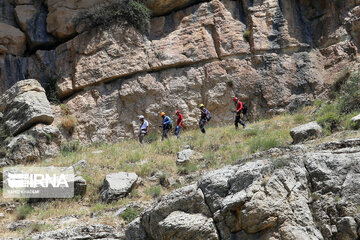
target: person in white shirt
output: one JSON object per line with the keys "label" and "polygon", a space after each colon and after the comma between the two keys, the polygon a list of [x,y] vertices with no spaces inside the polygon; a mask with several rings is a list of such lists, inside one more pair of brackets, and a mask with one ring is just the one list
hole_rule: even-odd
{"label": "person in white shirt", "polygon": [[139,142],[142,143],[143,143],[144,136],[148,134],[149,126],[149,124],[147,120],[146,121],[143,115],[141,115],[140,114],[139,119],[141,123],[139,135],[138,138],[139,136]]}

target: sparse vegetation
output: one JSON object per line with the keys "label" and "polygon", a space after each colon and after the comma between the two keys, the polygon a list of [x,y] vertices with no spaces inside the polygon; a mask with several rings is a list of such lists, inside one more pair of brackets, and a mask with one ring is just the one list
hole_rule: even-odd
{"label": "sparse vegetation", "polygon": [[61,152],[63,156],[65,156],[69,153],[72,153],[80,150],[81,148],[80,142],[78,141],[72,141],[70,142],[66,142],[62,143],[61,148]]}
{"label": "sparse vegetation", "polygon": [[250,30],[246,30],[243,32],[243,36],[245,40],[250,41],[251,33],[251,31]]}
{"label": "sparse vegetation", "polygon": [[80,14],[73,19],[76,25],[81,24],[86,24],[86,28],[90,29],[97,26],[110,27],[114,23],[121,23],[125,21],[133,26],[137,29],[142,33],[148,33],[150,26],[150,18],[151,14],[149,9],[140,1],[136,0],[131,0],[127,1],[118,1],[107,3],[101,4],[87,10],[80,12]]}
{"label": "sparse vegetation", "polygon": [[75,127],[77,123],[77,121],[75,117],[71,115],[66,115],[61,118],[61,126],[70,134],[72,134],[74,131]]}
{"label": "sparse vegetation", "polygon": [[129,207],[129,208],[126,209],[120,216],[122,219],[128,223],[134,220],[143,210],[144,209],[137,209]]}
{"label": "sparse vegetation", "polygon": [[26,219],[27,216],[33,211],[33,207],[27,204],[17,207],[16,212],[16,220],[21,220]]}
{"label": "sparse vegetation", "polygon": [[155,185],[153,185],[146,189],[146,191],[145,191],[147,195],[151,196],[152,198],[156,198],[160,196],[162,192],[161,186]]}

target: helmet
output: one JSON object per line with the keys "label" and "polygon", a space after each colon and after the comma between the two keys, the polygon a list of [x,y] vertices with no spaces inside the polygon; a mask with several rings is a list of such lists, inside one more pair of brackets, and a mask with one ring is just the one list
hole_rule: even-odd
{"label": "helmet", "polygon": [[199,108],[204,107],[204,104],[200,104],[199,107]]}
{"label": "helmet", "polygon": [[175,112],[175,115],[180,113],[179,109],[178,111],[177,109]]}
{"label": "helmet", "polygon": [[144,119],[144,117],[145,116],[141,115],[137,117],[140,119]]}
{"label": "helmet", "polygon": [[164,116],[165,114],[165,112],[161,112],[161,116]]}
{"label": "helmet", "polygon": [[239,99],[236,97],[234,97],[233,100],[235,102]]}

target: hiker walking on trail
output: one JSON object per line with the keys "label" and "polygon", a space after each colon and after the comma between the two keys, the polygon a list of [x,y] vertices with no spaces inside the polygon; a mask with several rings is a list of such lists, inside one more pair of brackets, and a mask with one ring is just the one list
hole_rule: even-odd
{"label": "hiker walking on trail", "polygon": [[161,112],[161,117],[163,118],[162,123],[163,124],[159,127],[162,127],[162,141],[166,138],[168,138],[168,133],[169,131],[172,127],[172,122],[169,116],[166,116],[165,112]]}
{"label": "hiker walking on trail", "polygon": [[142,143],[143,143],[144,136],[148,134],[149,126],[149,124],[147,120],[146,121],[143,115],[141,115],[140,114],[139,119],[141,123],[139,135],[138,138],[139,136],[139,142]]}
{"label": "hiker walking on trail", "polygon": [[240,123],[245,129],[246,125],[245,122],[244,122],[240,119],[243,118],[244,104],[236,97],[234,97],[233,100],[235,104],[236,108],[236,111],[233,112],[237,113],[235,115],[235,128],[238,129],[238,124]]}
{"label": "hiker walking on trail", "polygon": [[210,113],[204,106],[204,104],[200,104],[199,107],[201,111],[201,115],[199,123],[199,126],[201,130],[201,132],[205,134],[206,133],[205,128],[204,128],[207,122],[210,121],[211,117]]}
{"label": "hiker walking on trail", "polygon": [[176,116],[178,116],[176,128],[174,132],[174,134],[178,137],[176,138],[180,138],[180,132],[183,126],[183,116],[178,109],[175,113]]}

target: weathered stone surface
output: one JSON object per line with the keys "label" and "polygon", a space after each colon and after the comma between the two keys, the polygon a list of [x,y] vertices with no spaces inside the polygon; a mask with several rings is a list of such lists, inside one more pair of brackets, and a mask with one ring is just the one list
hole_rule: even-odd
{"label": "weathered stone surface", "polygon": [[166,196],[161,198],[160,202],[149,209],[142,214],[141,223],[141,227],[145,229],[147,235],[154,239],[163,239],[162,236],[163,233],[159,226],[160,222],[167,218],[172,212],[177,211],[181,211],[187,213],[202,214],[202,215],[210,218],[211,214],[205,203],[203,193],[198,189],[195,188],[197,187],[192,185],[177,190]]}
{"label": "weathered stone surface", "polygon": [[184,150],[183,150],[177,153],[177,164],[182,164],[186,162],[190,161],[191,158],[195,153],[196,152],[190,149],[186,149]]}
{"label": "weathered stone surface", "polygon": [[3,120],[6,127],[9,131],[11,135],[16,135],[39,123],[50,124],[53,122],[54,118],[50,104],[45,95],[45,91],[37,80],[30,79],[21,81],[16,84],[2,95],[0,98],[0,110],[4,115]]}
{"label": "weathered stone surface", "polygon": [[101,225],[99,224],[95,225],[91,224],[91,225],[78,226],[74,227],[67,227],[66,229],[62,229],[48,232],[38,233],[31,236],[32,239],[37,240],[48,239],[48,240],[71,239],[110,239],[108,240],[117,239],[125,239],[124,233],[113,227],[108,225]]}
{"label": "weathered stone surface", "polygon": [[155,0],[146,0],[146,5],[151,11],[154,16],[166,15],[167,14],[174,10],[184,8],[190,5],[196,4],[196,3],[204,1],[204,0]]}
{"label": "weathered stone surface", "polygon": [[7,151],[6,158],[6,165],[22,164],[39,161],[42,158],[49,157],[53,157],[59,153],[61,140],[60,132],[58,128],[53,126],[46,126],[39,124],[12,139],[10,143],[6,147]]}
{"label": "weathered stone surface", "polygon": [[110,202],[127,196],[135,186],[135,184],[138,178],[138,176],[134,173],[118,172],[120,173],[113,173],[106,175],[102,186],[100,190],[100,196],[102,201],[106,202]]}
{"label": "weathered stone surface", "polygon": [[[143,234],[137,239],[179,239],[177,235],[180,228],[185,235],[190,232],[192,237],[200,236],[203,232],[201,227],[196,227],[193,232],[191,226],[197,225],[200,220],[207,221],[213,219],[216,226],[217,231],[214,239],[280,239],[291,240],[356,239],[359,219],[357,208],[360,190],[357,178],[359,171],[360,155],[359,139],[351,139],[346,141],[332,144],[326,146],[301,148],[294,146],[287,149],[279,150],[274,158],[270,159],[265,156],[255,161],[228,167],[208,173],[198,183],[199,189],[195,186],[189,186],[193,193],[200,190],[204,193],[205,200],[195,200],[199,204],[206,203],[213,214],[199,213],[199,207],[194,208],[194,194],[185,194],[184,190],[177,190],[162,198],[160,202],[144,212],[137,221],[133,223],[132,234],[138,232]],[[343,190],[351,188],[351,193]],[[189,203],[185,206],[181,204],[185,202]],[[348,178],[355,179],[349,182]],[[196,214],[199,218],[193,218]]]}
{"label": "weathered stone surface", "polygon": [[23,54],[26,49],[26,37],[24,33],[20,30],[17,28],[7,24],[3,23],[0,22],[0,46],[2,46],[3,50],[4,53],[6,47],[7,53],[15,55],[23,55]]}
{"label": "weathered stone surface", "polygon": [[[52,0],[46,0],[45,2],[47,5],[49,12],[46,20],[47,24],[47,31],[57,38],[61,39],[65,39],[74,35],[77,33],[75,23],[72,19],[75,17],[82,11],[90,8],[96,5],[104,3],[104,1],[100,0],[66,0],[62,1]],[[108,2],[112,0],[108,0]]]}
{"label": "weathered stone surface", "polygon": [[216,229],[213,220],[200,214],[188,214],[184,212],[178,211],[173,212],[160,222],[159,223],[159,230],[161,238],[158,240],[164,240],[168,239],[177,240],[189,239],[200,240],[206,239],[211,240],[217,240],[218,238]]}
{"label": "weathered stone surface", "polygon": [[293,139],[293,143],[299,143],[304,141],[307,139],[315,138],[320,136],[322,133],[322,127],[316,122],[311,122],[291,129],[290,134]]}
{"label": "weathered stone surface", "polygon": [[46,30],[46,20],[47,14],[46,7],[40,3],[35,5],[19,5],[15,7],[15,12],[16,18],[21,30],[25,32],[29,46],[31,50],[40,47],[45,47],[49,46],[55,42],[55,39],[48,34]]}

